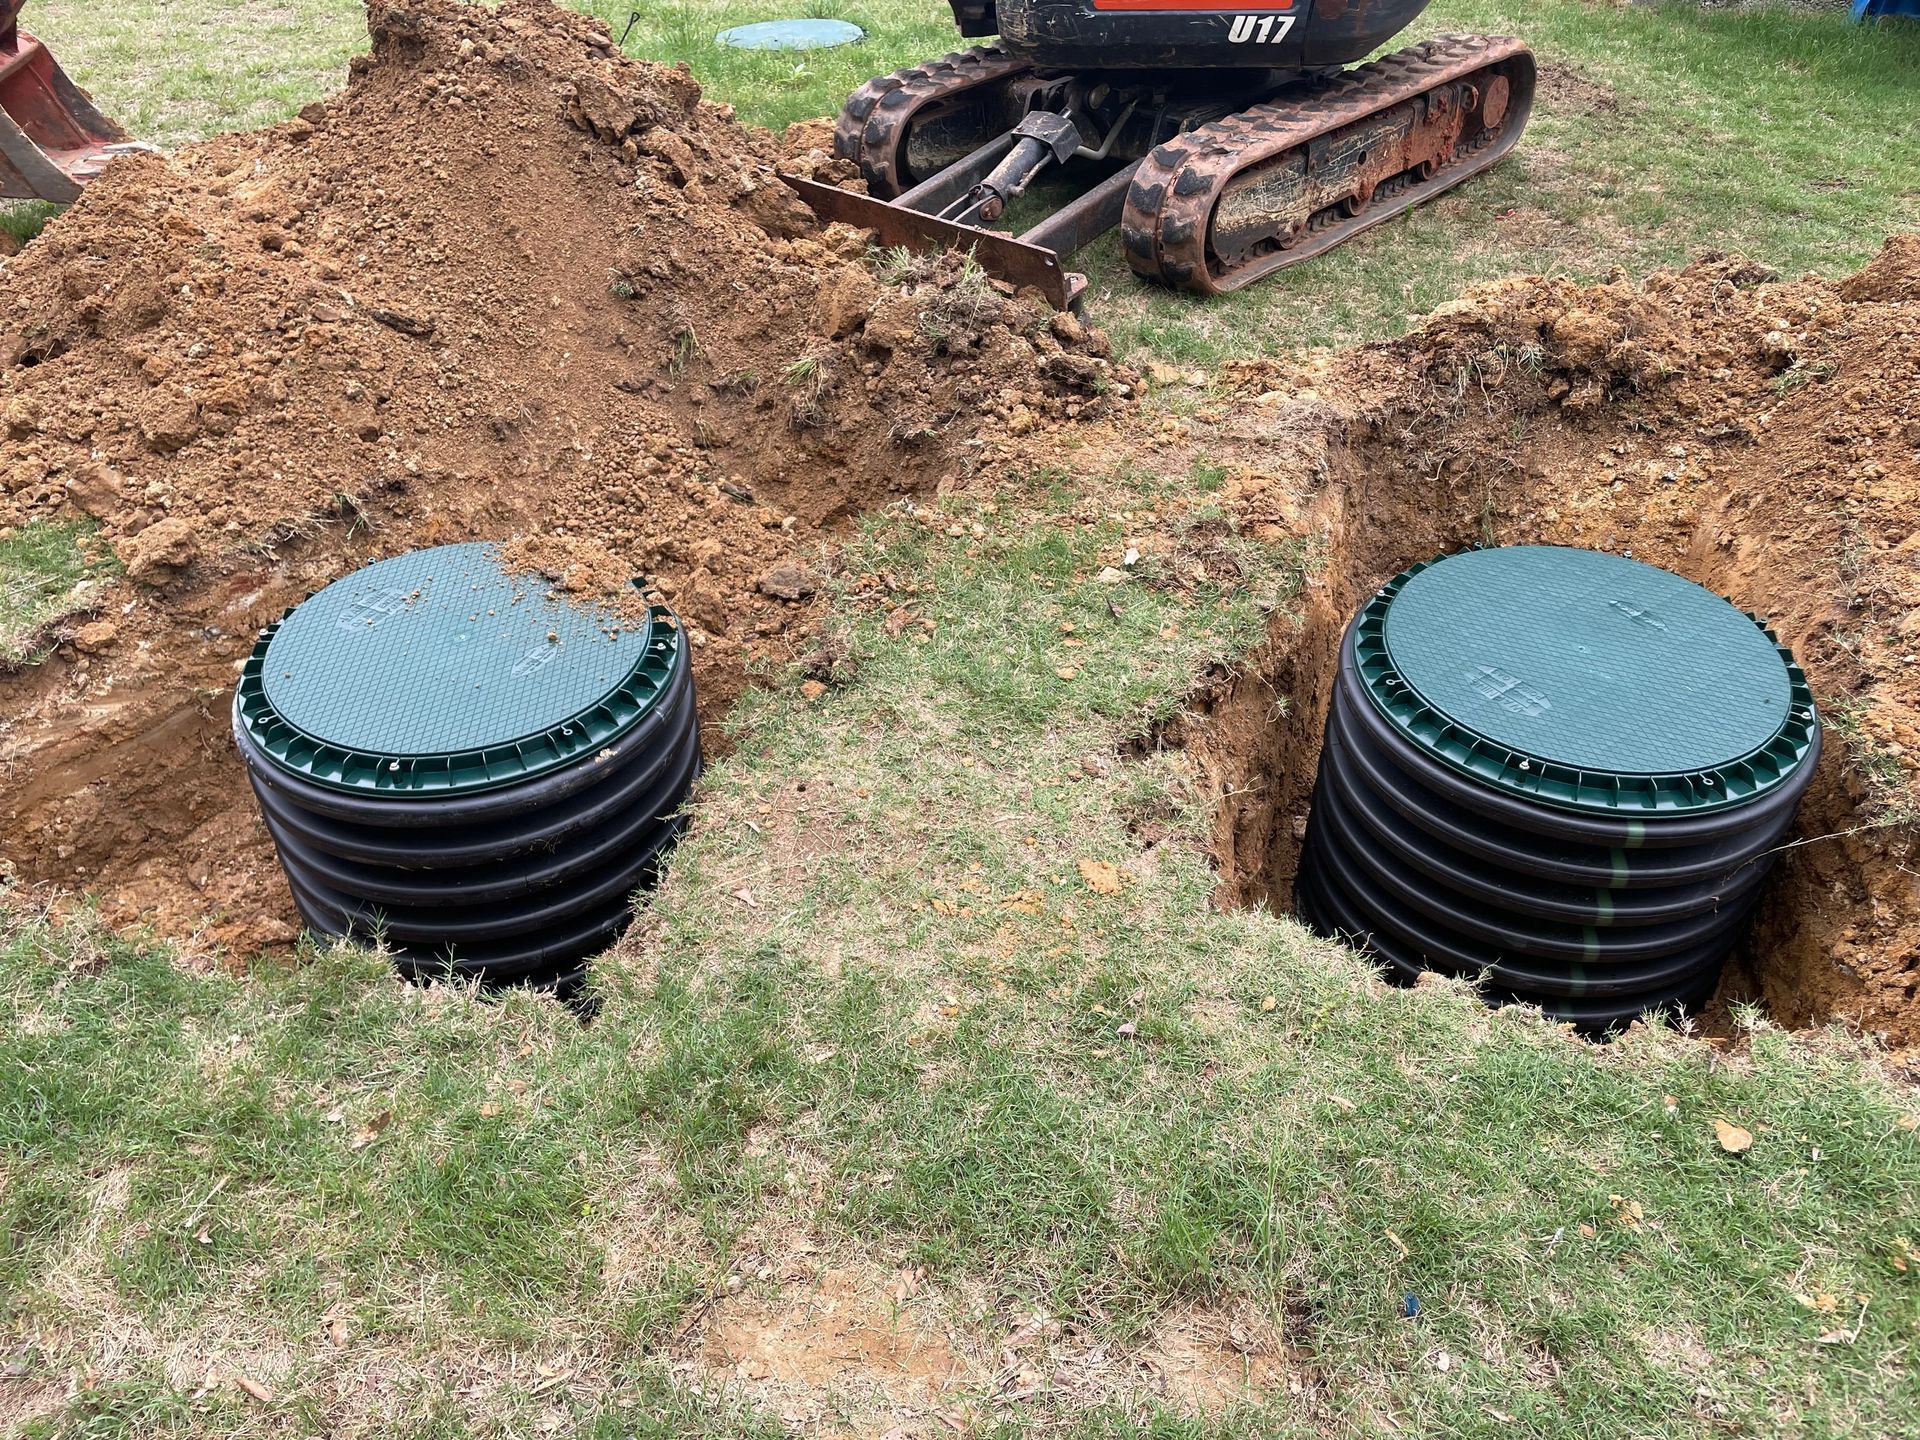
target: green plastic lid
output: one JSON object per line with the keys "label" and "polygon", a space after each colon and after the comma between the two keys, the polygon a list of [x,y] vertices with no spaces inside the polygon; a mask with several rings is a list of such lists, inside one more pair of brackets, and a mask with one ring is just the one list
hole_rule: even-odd
{"label": "green plastic lid", "polygon": [[789,51],[839,47],[865,39],[865,33],[859,26],[843,20],[828,18],[795,18],[746,24],[719,31],[714,38],[719,44],[741,49]]}
{"label": "green plastic lid", "polygon": [[312,783],[350,792],[467,793],[525,780],[612,746],[654,708],[686,653],[672,613],[657,606],[641,621],[555,592],[540,578],[506,573],[492,544],[470,543],[417,551],[375,563],[326,587],[264,630],[241,676],[236,708],[247,733],[276,765]]}
{"label": "green plastic lid", "polygon": [[1561,808],[1605,813],[1706,811],[1749,802],[1783,782],[1806,756],[1817,721],[1803,672],[1762,622],[1697,584],[1657,567],[1602,552],[1559,547],[1519,546],[1461,552],[1404,571],[1367,602],[1356,622],[1355,645],[1362,682],[1374,707],[1423,752],[1498,789]]}

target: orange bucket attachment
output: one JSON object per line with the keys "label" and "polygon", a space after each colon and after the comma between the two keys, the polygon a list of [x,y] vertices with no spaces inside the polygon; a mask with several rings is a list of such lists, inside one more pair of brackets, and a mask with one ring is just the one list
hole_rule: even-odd
{"label": "orange bucket attachment", "polygon": [[18,29],[14,18],[22,0],[0,0],[0,197],[68,203],[118,155],[152,148],[130,141],[124,131],[96,109],[85,92],[75,85],[41,43]]}

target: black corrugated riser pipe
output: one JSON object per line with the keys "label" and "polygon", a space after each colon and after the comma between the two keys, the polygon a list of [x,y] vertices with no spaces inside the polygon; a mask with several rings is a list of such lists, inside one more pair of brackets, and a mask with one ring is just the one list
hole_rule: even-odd
{"label": "black corrugated riser pipe", "polygon": [[1713,994],[1726,958],[1740,941],[1818,758],[1818,728],[1795,774],[1753,802],[1699,813],[1634,818],[1578,813],[1495,790],[1423,753],[1387,720],[1365,692],[1356,656],[1357,619],[1344,640],[1294,893],[1296,913],[1316,932],[1353,941],[1398,981],[1411,984],[1424,970],[1481,980],[1490,1003],[1525,1002],[1593,1033],[1613,1030],[1652,1010],[1696,1010]]}
{"label": "black corrugated riser pipe", "polygon": [[682,809],[702,766],[691,667],[682,662],[657,706],[609,755],[591,755],[535,778],[474,795],[423,797],[348,794],[312,783],[273,763],[235,718],[236,741],[301,917],[316,935],[384,944],[401,974],[414,979],[455,978],[493,985],[525,983],[569,997],[585,981],[584,959],[608,947],[633,919],[633,892],[651,887],[683,823]]}

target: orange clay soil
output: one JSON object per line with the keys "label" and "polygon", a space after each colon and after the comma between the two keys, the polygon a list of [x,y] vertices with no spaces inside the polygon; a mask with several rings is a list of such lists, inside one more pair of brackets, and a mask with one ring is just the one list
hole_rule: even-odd
{"label": "orange clay soil", "polygon": [[[127,573],[48,639],[65,642],[53,662],[0,680],[5,860],[19,880],[99,891],[112,919],[147,918],[175,936],[199,931],[237,951],[293,938],[295,917],[234,765],[225,717],[233,675],[259,627],[318,587],[384,553],[473,538],[500,541],[510,561],[583,593],[614,594],[643,573],[690,626],[704,716],[731,703],[750,664],[795,653],[839,522],[892,498],[962,481],[981,427],[1024,412],[1030,425],[1094,413],[1128,388],[1099,335],[1031,300],[1005,297],[954,258],[927,262],[897,285],[876,278],[862,233],[821,230],[772,171],[777,144],[706,101],[688,72],[623,59],[602,24],[541,0],[509,0],[496,10],[445,0],[368,5],[372,54],[355,61],[346,91],[283,125],[118,165],[6,268],[0,308],[0,526],[91,516]],[[797,153],[783,163],[835,175],[824,155]]]}

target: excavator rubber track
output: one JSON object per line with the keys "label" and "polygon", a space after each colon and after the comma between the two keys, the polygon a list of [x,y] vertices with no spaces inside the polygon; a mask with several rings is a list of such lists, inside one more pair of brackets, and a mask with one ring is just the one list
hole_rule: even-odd
{"label": "excavator rubber track", "polygon": [[1426,201],[1493,165],[1516,144],[1531,110],[1535,79],[1534,57],[1521,42],[1507,37],[1448,36],[1433,39],[1337,75],[1304,83],[1274,100],[1188,131],[1153,148],[1135,174],[1121,218],[1123,248],[1135,273],[1175,288],[1206,294],[1227,293],[1324,252],[1360,232]]}
{"label": "excavator rubber track", "polygon": [[1085,285],[1064,271],[1068,256],[1117,219],[1129,264],[1138,275],[1174,288],[1208,294],[1232,291],[1326,251],[1370,227],[1427,201],[1495,164],[1517,144],[1532,109],[1536,69],[1530,50],[1512,38],[1446,35],[1353,69],[1276,82],[1237,99],[1217,94],[1162,100],[1153,125],[1178,130],[1092,190],[1057,214],[1072,224],[1036,226],[1021,237],[941,219],[927,199],[930,174],[1001,135],[1043,93],[1053,105],[1064,88],[1107,82],[1107,73],[1043,69],[987,44],[870,80],[849,98],[835,126],[835,154],[860,166],[868,198],[800,179],[789,182],[822,217],[873,229],[884,245],[972,247],[989,270],[1014,283],[1038,285],[1057,306],[1071,304]]}
{"label": "excavator rubber track", "polygon": [[872,196],[885,200],[897,197],[915,182],[907,163],[907,144],[917,118],[929,105],[954,101],[984,87],[1003,85],[1035,68],[1008,55],[999,46],[977,46],[867,81],[848,98],[835,124],[834,154],[859,165]]}

